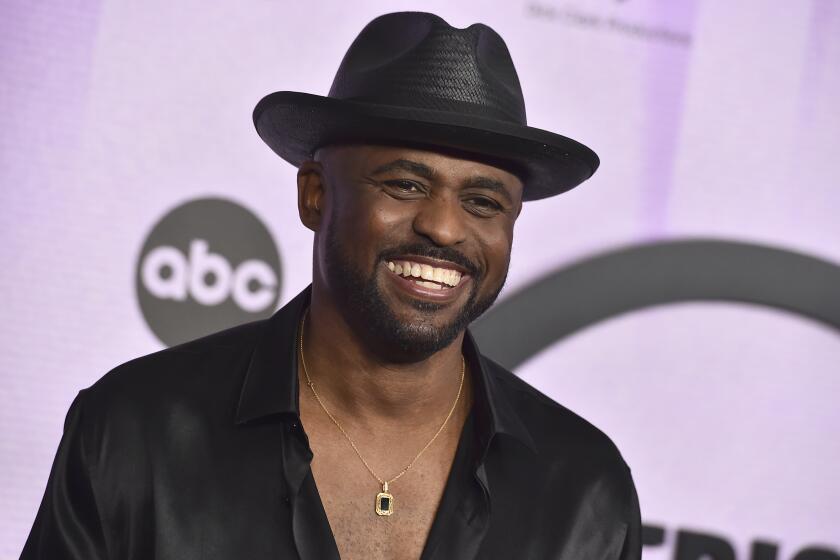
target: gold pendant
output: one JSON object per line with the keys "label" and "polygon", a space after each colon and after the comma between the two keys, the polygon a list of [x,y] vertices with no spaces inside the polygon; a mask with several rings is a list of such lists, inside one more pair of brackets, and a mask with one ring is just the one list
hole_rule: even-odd
{"label": "gold pendant", "polygon": [[389,516],[393,514],[394,510],[394,498],[388,491],[388,484],[386,481],[383,485],[382,492],[377,494],[375,504],[375,510],[378,516]]}

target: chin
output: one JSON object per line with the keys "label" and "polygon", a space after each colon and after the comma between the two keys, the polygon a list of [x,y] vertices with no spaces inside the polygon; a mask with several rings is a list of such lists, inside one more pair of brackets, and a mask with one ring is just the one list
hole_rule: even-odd
{"label": "chin", "polygon": [[363,271],[345,258],[347,254],[332,231],[328,229],[325,264],[326,278],[333,300],[346,321],[370,350],[388,360],[397,363],[423,360],[452,344],[468,325],[492,305],[502,286],[485,297],[479,297],[479,287],[484,284],[480,275],[473,276],[469,290],[462,291],[460,296],[448,302],[436,302],[401,293],[382,273],[383,269],[379,260],[371,264],[370,271]]}
{"label": "chin", "polygon": [[449,346],[463,330],[455,328],[441,328],[428,324],[416,323],[410,325],[404,324],[396,328],[381,330],[374,334],[381,345],[379,353],[388,356],[393,362],[404,362],[419,361],[425,359]]}
{"label": "chin", "polygon": [[365,300],[364,309],[358,310],[357,318],[361,319],[360,328],[364,328],[370,341],[378,347],[379,353],[386,354],[394,361],[415,361],[424,359],[447,347],[461,334],[468,324],[464,320],[464,304],[455,310],[453,305],[447,305],[415,299],[408,302],[401,301],[395,305],[384,298],[382,291],[378,290]]}

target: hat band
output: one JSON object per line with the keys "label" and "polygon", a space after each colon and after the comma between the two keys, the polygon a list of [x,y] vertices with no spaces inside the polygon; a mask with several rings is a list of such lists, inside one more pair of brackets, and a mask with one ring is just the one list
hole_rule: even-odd
{"label": "hat band", "polygon": [[401,95],[397,92],[389,92],[388,96],[365,95],[345,97],[329,96],[335,99],[369,105],[382,105],[407,109],[431,110],[462,115],[469,115],[523,126],[527,125],[524,112],[504,108],[498,104],[489,103],[477,103],[448,98],[424,95],[419,95],[415,92],[411,92],[411,95]]}

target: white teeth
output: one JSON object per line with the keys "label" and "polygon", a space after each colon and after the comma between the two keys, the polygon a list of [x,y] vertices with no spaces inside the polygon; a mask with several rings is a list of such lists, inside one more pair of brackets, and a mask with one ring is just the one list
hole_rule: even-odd
{"label": "white teeth", "polygon": [[441,285],[433,282],[431,282],[420,280],[415,280],[415,284],[416,283],[421,286],[429,288],[434,289],[440,290],[443,289]]}
{"label": "white teeth", "polygon": [[[444,284],[450,287],[454,287],[458,285],[462,277],[461,273],[455,270],[445,268],[433,267],[424,263],[414,263],[407,261],[387,261],[387,267],[394,273],[405,277],[422,278],[422,280],[415,280],[418,284],[435,289],[442,289]],[[428,280],[433,282],[426,282],[423,280]]]}

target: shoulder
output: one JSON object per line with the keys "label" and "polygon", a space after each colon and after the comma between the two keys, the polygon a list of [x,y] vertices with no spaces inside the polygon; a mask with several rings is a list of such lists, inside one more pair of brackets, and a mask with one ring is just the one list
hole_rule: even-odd
{"label": "shoulder", "polygon": [[554,462],[559,461],[566,462],[573,460],[579,470],[606,477],[624,485],[630,481],[629,468],[619,450],[610,437],[597,427],[579,415],[554,400],[489,358],[483,357],[489,374],[493,377],[494,382],[509,403],[529,434],[542,461]]}
{"label": "shoulder", "polygon": [[90,387],[81,392],[80,396],[88,421],[123,428],[129,424],[153,427],[181,412],[189,411],[198,413],[201,409],[216,406],[234,406],[252,353],[264,330],[265,321],[256,321],[229,329],[176,346],[130,360],[112,369]]}
{"label": "shoulder", "polygon": [[[640,525],[638,498],[630,469],[613,441],[601,430],[588,421],[552,399],[492,360],[482,357],[499,397],[502,406],[510,407],[511,424],[517,422],[522,425],[515,429],[521,434],[527,434],[532,441],[531,453],[519,448],[500,447],[502,462],[507,466],[501,473],[518,472],[517,478],[527,482],[509,483],[510,477],[505,474],[496,488],[512,488],[521,493],[537,487],[540,491],[536,502],[554,511],[559,503],[565,504],[569,508],[585,508],[587,517],[598,520],[597,530],[604,532],[604,538],[611,539],[625,531],[637,535]],[[513,497],[509,501],[514,504],[517,498]]]}
{"label": "shoulder", "polygon": [[590,422],[546,395],[492,360],[485,358],[487,375],[491,377],[503,406],[510,407],[511,415],[533,442],[532,453],[501,447],[505,463],[511,461],[524,473],[530,487],[540,486],[543,499],[552,503],[563,502],[585,504],[607,528],[612,520],[619,524],[637,526],[639,514],[638,498],[630,469],[612,439]]}

